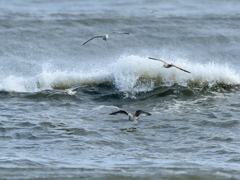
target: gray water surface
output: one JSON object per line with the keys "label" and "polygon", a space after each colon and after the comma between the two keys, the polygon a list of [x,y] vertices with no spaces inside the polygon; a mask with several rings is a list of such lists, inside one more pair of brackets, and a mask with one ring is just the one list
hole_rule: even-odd
{"label": "gray water surface", "polygon": [[[72,1],[4,1],[0,3],[0,75],[0,179],[185,179],[240,179],[240,132],[239,108],[240,104],[239,46],[240,40],[240,3],[236,1],[180,1]],[[132,113],[139,109],[151,112],[151,116],[141,117],[135,122],[128,121],[128,117],[123,115],[111,116],[109,114],[122,108]],[[127,32],[131,35],[112,34],[107,42],[100,39],[95,39],[82,46],[85,41],[94,36],[109,33],[116,30]],[[165,69],[162,63],[148,59],[148,57],[160,58],[173,63],[191,72],[189,74],[175,68]],[[77,87],[75,96],[65,94],[65,88]]]}

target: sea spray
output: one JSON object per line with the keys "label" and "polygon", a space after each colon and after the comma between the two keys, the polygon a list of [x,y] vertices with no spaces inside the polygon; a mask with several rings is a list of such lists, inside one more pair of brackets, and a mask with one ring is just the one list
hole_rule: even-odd
{"label": "sea spray", "polygon": [[173,63],[190,71],[192,73],[190,74],[183,72],[176,68],[162,68],[163,64],[160,62],[150,60],[146,57],[135,55],[123,55],[116,60],[112,60],[112,62],[103,65],[99,63],[88,69],[79,67],[79,69],[72,71],[61,69],[57,69],[47,63],[42,66],[42,71],[34,76],[30,77],[20,77],[12,74],[0,80],[0,91],[31,92],[35,92],[50,89],[64,89],[79,85],[87,85],[92,86],[104,83],[112,84],[115,90],[125,94],[125,96],[133,96],[137,93],[152,91],[155,88],[163,86],[171,86],[175,84],[191,88],[210,88],[218,86],[225,86],[229,87],[233,86],[240,85],[240,75],[234,70],[228,67],[227,64],[219,64],[211,62],[203,64],[199,62],[191,62],[182,59],[176,58]]}

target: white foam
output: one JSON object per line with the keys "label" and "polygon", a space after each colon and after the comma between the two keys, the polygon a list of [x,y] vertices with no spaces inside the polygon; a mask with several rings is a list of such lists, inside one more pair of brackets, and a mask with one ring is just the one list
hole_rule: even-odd
{"label": "white foam", "polygon": [[137,93],[150,91],[159,86],[170,86],[176,83],[182,86],[191,86],[193,85],[199,87],[206,85],[210,87],[220,83],[227,85],[240,85],[240,75],[235,71],[227,66],[227,64],[219,64],[211,62],[203,64],[200,63],[190,62],[186,60],[175,58],[173,63],[191,72],[191,74],[186,73],[175,68],[162,68],[163,63],[156,61],[152,61],[146,57],[134,55],[126,55],[113,60],[108,64],[98,64],[90,69],[85,68],[73,71],[67,71],[63,69],[55,69],[50,66],[43,66],[42,71],[33,77],[19,77],[12,74],[0,80],[0,90],[20,92],[35,92],[50,89],[65,89],[73,86],[85,84],[88,85],[93,85],[105,82],[111,82],[119,92],[123,92],[127,96],[133,96]]}
{"label": "white foam", "polygon": [[148,78],[147,79],[149,80],[144,81],[144,79],[141,80],[140,78],[145,76],[147,77],[150,72],[148,71],[150,67],[147,67],[145,62],[144,64],[144,58],[143,58],[136,56],[130,55],[132,56],[124,56],[122,57],[117,61],[113,63],[109,66],[109,70],[111,70],[111,75],[113,79],[113,82],[116,87],[120,92],[124,92],[126,96],[130,95],[131,96],[138,92],[146,92],[151,90],[154,88],[154,84],[152,80]]}

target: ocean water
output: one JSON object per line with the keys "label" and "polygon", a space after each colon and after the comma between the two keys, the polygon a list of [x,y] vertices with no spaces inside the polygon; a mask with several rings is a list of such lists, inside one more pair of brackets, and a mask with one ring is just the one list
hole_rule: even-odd
{"label": "ocean water", "polygon": [[[43,1],[27,0],[1,0],[0,5],[0,141],[0,179],[167,179],[171,180],[188,179],[240,179],[240,94],[240,30],[240,2],[236,0],[202,0],[198,1],[188,0],[165,1],[157,0],[127,0],[118,1],[102,0],[91,1],[63,0]],[[151,116],[141,117],[135,122],[129,121],[127,116],[121,115],[111,116],[110,113],[121,109],[133,113],[139,109],[150,112]],[[148,57],[161,58],[191,72],[190,74],[175,68],[163,68],[163,63],[148,59]],[[112,34],[107,41],[97,38],[82,46],[84,42],[94,36],[103,35],[114,31],[130,32],[130,34]],[[74,95],[68,95],[64,90],[76,87]]]}

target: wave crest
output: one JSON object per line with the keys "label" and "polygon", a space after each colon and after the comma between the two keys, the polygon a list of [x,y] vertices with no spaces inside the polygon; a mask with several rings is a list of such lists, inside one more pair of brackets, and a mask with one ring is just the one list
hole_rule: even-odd
{"label": "wave crest", "polygon": [[125,55],[113,62],[103,65],[99,63],[93,68],[89,69],[82,69],[75,71],[56,70],[50,66],[47,67],[43,66],[42,72],[33,77],[22,77],[14,76],[14,74],[8,76],[0,81],[0,90],[3,91],[28,92],[35,92],[50,89],[64,89],[78,85],[87,85],[92,86],[104,83],[110,84],[118,91],[125,94],[126,97],[133,96],[137,93],[151,91],[155,88],[162,86],[171,86],[175,84],[191,88],[207,89],[214,90],[219,87],[226,88],[231,88],[240,84],[240,76],[232,69],[227,66],[227,64],[207,63],[203,64],[198,62],[196,63],[180,59],[175,59],[174,64],[190,71],[191,74],[186,73],[175,68],[162,68],[162,63],[160,62],[149,60],[148,58],[134,55]]}

